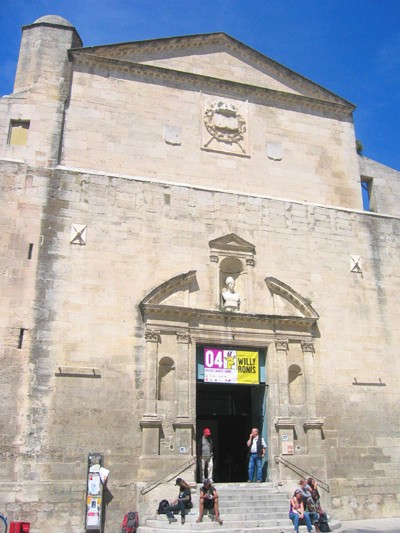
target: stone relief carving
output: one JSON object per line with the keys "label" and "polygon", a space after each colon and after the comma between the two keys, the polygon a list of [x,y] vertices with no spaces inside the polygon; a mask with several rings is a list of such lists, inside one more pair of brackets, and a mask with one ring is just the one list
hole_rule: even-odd
{"label": "stone relief carving", "polygon": [[248,155],[247,112],[247,107],[245,102],[233,102],[221,99],[217,100],[210,97],[204,97],[203,104],[202,148],[206,149],[234,153],[238,155]]}
{"label": "stone relief carving", "polygon": [[177,332],[176,334],[177,338],[177,342],[180,344],[189,344],[191,340],[190,334],[187,332]]}
{"label": "stone relief carving", "polygon": [[145,332],[145,338],[146,342],[153,342],[158,343],[160,339],[160,332],[155,330],[146,329]]}
{"label": "stone relief carving", "polygon": [[235,311],[239,311],[240,307],[240,297],[239,293],[235,292],[235,282],[234,277],[228,276],[225,281],[225,287],[222,292],[222,300],[224,309]]}
{"label": "stone relief carving", "polygon": [[276,339],[275,342],[276,350],[279,351],[288,351],[288,345],[289,343],[287,339]]}
{"label": "stone relief carving", "polygon": [[301,347],[303,352],[305,352],[305,351],[314,353],[315,349],[314,342],[312,341],[301,341]]}

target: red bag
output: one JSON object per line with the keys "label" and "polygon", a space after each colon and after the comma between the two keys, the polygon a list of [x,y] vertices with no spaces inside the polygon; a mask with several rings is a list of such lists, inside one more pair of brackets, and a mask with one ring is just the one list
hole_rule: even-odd
{"label": "red bag", "polygon": [[136,533],[137,529],[139,526],[139,522],[138,513],[136,512],[128,512],[124,517],[122,524],[122,528],[121,533]]}

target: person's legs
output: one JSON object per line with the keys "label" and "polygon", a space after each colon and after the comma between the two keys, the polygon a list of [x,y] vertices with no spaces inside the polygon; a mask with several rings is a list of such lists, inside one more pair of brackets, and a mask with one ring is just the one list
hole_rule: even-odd
{"label": "person's legs", "polygon": [[255,462],[256,464],[257,455],[255,454],[250,454],[249,460],[248,475],[248,480],[252,482],[254,478]]}
{"label": "person's legs", "polygon": [[289,515],[289,517],[292,521],[294,525],[294,531],[297,533],[298,533],[299,529],[299,514],[296,512],[291,512]]}
{"label": "person's legs", "polygon": [[214,500],[214,511],[215,517],[219,524],[222,525],[223,523],[219,516],[219,509],[218,498],[217,496]]}
{"label": "person's legs", "polygon": [[205,477],[206,460],[208,459],[201,457],[201,471],[200,482],[202,482]]}
{"label": "person's legs", "polygon": [[169,523],[178,521],[175,519],[174,515],[174,511],[176,511],[180,509],[180,505],[178,504],[174,504],[176,505],[166,507],[166,514],[168,518],[169,522]]}
{"label": "person's legs", "polygon": [[308,532],[311,532],[312,530],[312,526],[309,513],[308,512],[304,512],[304,517],[306,524]]}
{"label": "person's legs", "polygon": [[257,481],[260,482],[262,481],[262,459],[261,457],[257,457],[256,459],[257,471]]}
{"label": "person's legs", "polygon": [[185,501],[183,500],[179,500],[178,503],[178,507],[180,511],[181,516],[184,517],[185,515]]}
{"label": "person's legs", "polygon": [[208,460],[208,471],[207,476],[209,479],[213,479],[213,459],[211,456]]}
{"label": "person's legs", "polygon": [[314,524],[316,531],[316,533],[319,533],[319,526],[318,524],[319,520],[319,516],[317,512],[309,511],[308,512],[311,524]]}
{"label": "person's legs", "polygon": [[200,499],[199,508],[199,514],[198,518],[196,522],[199,523],[202,521],[204,512],[204,500],[202,499]]}

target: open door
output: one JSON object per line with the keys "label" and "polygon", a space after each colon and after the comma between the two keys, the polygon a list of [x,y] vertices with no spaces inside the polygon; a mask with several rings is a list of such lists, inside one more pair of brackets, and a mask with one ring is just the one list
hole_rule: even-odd
{"label": "open door", "polygon": [[[201,438],[206,427],[210,429],[214,452],[214,467],[213,480],[219,483],[224,482],[242,482],[248,479],[248,455],[247,442],[250,431],[254,427],[258,427],[266,441],[267,427],[265,401],[265,383],[249,384],[225,383],[212,383],[204,381],[204,350],[203,346],[198,346],[197,351],[196,421],[197,448],[199,454]],[[258,359],[265,368],[265,356],[263,352]],[[197,474],[197,481],[200,482],[200,466],[198,463]],[[258,373],[265,382],[265,371]]]}

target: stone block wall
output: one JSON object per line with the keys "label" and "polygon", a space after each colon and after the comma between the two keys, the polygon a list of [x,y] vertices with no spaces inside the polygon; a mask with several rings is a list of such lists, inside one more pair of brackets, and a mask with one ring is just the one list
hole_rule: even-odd
{"label": "stone block wall", "polygon": [[[141,452],[140,416],[143,412],[144,332],[138,304],[153,288],[179,273],[197,270],[198,289],[196,307],[216,309],[209,274],[209,240],[233,232],[256,245],[254,309],[248,312],[273,312],[270,296],[264,281],[266,276],[276,277],[310,299],[320,315],[315,352],[318,415],[325,418],[322,436],[333,508],[340,518],[363,516],[366,491],[373,502],[382,501],[380,514],[390,516],[399,461],[399,439],[396,410],[398,402],[396,344],[400,322],[397,301],[399,220],[395,218],[246,195],[218,192],[114,175],[82,173],[65,169],[52,171],[28,168],[21,164],[2,161],[2,195],[8,207],[1,220],[4,229],[2,302],[8,311],[2,318],[2,358],[8,371],[2,374],[2,419],[8,420],[3,432],[2,490],[0,499],[7,514],[16,517],[17,509],[43,532],[44,509],[56,511],[55,485],[75,509],[65,519],[65,531],[76,531],[83,514],[80,499],[84,495],[86,458],[90,451],[102,451],[111,472],[109,488],[114,495],[108,513],[115,528],[124,508],[127,490],[133,503],[136,497],[135,487]],[[88,225],[86,246],[71,244],[71,224]],[[94,369],[100,378],[60,375],[59,367]],[[349,256],[355,253],[361,257],[362,273],[352,272]],[[22,349],[17,348],[19,328],[27,328]],[[35,252],[31,261],[24,257],[32,240]],[[227,205],[237,205],[238,216],[227,215]],[[299,435],[300,448],[307,437]],[[16,497],[7,495],[13,486]],[[302,448],[297,459],[304,462]]]}

